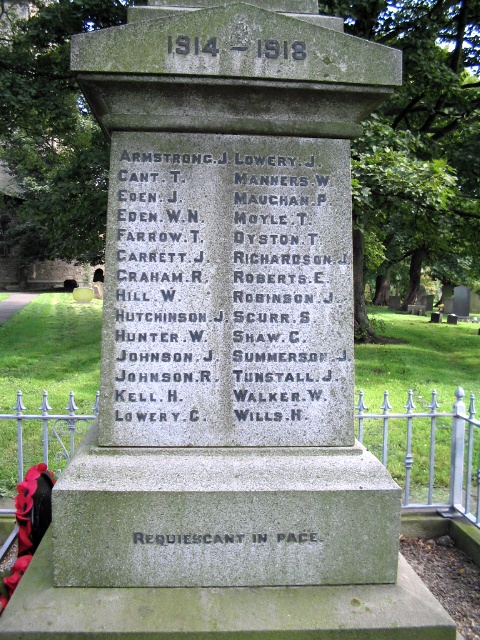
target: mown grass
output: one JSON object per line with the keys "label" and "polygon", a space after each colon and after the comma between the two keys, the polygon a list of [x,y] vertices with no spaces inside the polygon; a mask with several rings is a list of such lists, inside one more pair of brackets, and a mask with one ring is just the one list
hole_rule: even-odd
{"label": "mown grass", "polygon": [[[455,390],[461,386],[465,392],[465,402],[468,410],[470,394],[478,395],[480,388],[479,363],[480,347],[479,324],[463,322],[455,325],[429,323],[429,318],[409,315],[382,309],[371,311],[384,327],[384,335],[402,342],[390,344],[356,345],[355,357],[356,391],[363,390],[369,413],[380,413],[385,390],[389,390],[389,401],[392,408],[391,412],[401,413],[406,411],[404,407],[408,399],[408,390],[413,389],[414,412],[427,412],[432,399],[432,390],[437,390],[438,412],[450,412],[455,401]],[[413,455],[412,484],[424,487],[428,482],[430,448],[429,444],[431,424],[429,419],[413,421]],[[440,496],[449,483],[450,462],[451,419],[438,418],[436,428],[435,463],[435,485]],[[406,441],[406,419],[391,419],[389,426],[389,436],[392,458],[388,466],[395,479],[403,485],[405,476],[404,461]],[[368,421],[365,426],[365,443],[377,456],[381,456],[382,421]],[[480,436],[477,432],[476,436],[477,448]]]}
{"label": "mown grass", "polygon": [[[74,303],[71,293],[53,293],[40,295],[0,327],[0,413],[13,413],[17,390],[22,390],[25,414],[37,414],[42,402],[43,391],[48,390],[48,401],[52,409],[51,413],[66,413],[70,391],[75,391],[75,401],[80,413],[91,413],[99,383],[100,343],[102,304],[99,300],[89,304]],[[10,421],[0,421],[0,492],[11,494],[16,485],[16,424]],[[39,424],[27,421],[24,431],[24,441],[26,465],[41,462],[42,440]]]}
{"label": "mown grass", "polygon": [[0,293],[0,301],[7,299],[9,296],[9,294],[7,293]]}
{"label": "mown grass", "polygon": [[[99,383],[101,319],[102,304],[98,301],[85,305],[74,303],[71,294],[54,293],[41,295],[0,328],[0,413],[12,413],[17,390],[22,390],[26,413],[37,413],[42,401],[42,390],[48,390],[50,405],[55,413],[65,413],[70,390],[75,391],[75,400],[80,413],[90,413]],[[393,344],[358,345],[355,351],[356,389],[364,391],[369,412],[380,412],[384,389],[388,390],[392,412],[404,412],[408,389],[412,389],[416,411],[428,411],[432,389],[436,389],[441,411],[451,411],[455,389],[461,385],[467,394],[466,401],[471,393],[478,395],[480,390],[479,361],[480,339],[477,324],[461,323],[456,326],[431,324],[428,318],[401,314],[385,310],[372,310],[375,317],[383,323],[386,335],[401,342]],[[12,493],[16,485],[16,424],[2,421],[0,425],[0,492]],[[415,420],[414,425],[414,462],[412,481],[416,489],[427,485],[430,429],[430,420]],[[438,418],[437,424],[435,485],[441,493],[448,486],[450,453],[451,420]],[[404,461],[406,434],[406,419],[392,419],[389,426],[390,460],[389,469],[400,484],[404,483]],[[26,464],[37,463],[41,450],[41,434],[38,426],[28,423],[25,432]],[[365,443],[377,456],[381,455],[381,421],[371,421],[365,424]]]}

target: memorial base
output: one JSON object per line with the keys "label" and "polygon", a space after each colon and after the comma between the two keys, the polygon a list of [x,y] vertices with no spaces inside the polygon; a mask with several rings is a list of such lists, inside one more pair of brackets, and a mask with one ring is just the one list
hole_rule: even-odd
{"label": "memorial base", "polygon": [[198,587],[392,583],[396,581],[400,504],[400,490],[381,463],[360,445],[334,448],[99,448],[93,430],[56,485],[53,494],[54,579],[56,586],[87,587]]}
{"label": "memorial base", "polygon": [[400,555],[398,582],[392,585],[251,588],[131,588],[117,589],[95,588],[55,588],[53,582],[51,537],[47,534],[0,621],[0,639],[5,640],[75,640],[81,638],[127,640],[282,640],[305,639],[320,640],[456,640],[455,624]]}

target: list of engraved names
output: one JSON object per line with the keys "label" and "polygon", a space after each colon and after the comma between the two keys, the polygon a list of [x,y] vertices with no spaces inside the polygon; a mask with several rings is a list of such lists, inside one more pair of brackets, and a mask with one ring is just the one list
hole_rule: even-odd
{"label": "list of engraved names", "polygon": [[333,414],[351,402],[352,343],[341,328],[351,321],[351,241],[349,219],[343,208],[348,205],[349,176],[341,160],[349,148],[345,141],[256,137],[143,133],[117,133],[112,142],[107,253],[106,314],[109,321],[103,345],[111,360],[101,377],[109,404],[109,428],[119,442],[151,446],[216,445],[347,445],[334,430]]}

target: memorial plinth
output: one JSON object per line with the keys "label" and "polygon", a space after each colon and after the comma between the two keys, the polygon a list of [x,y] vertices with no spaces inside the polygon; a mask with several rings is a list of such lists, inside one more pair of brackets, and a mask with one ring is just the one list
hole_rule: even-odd
{"label": "memorial plinth", "polygon": [[[353,442],[353,301],[349,138],[359,133],[359,121],[400,83],[400,53],[326,28],[319,17],[313,22],[244,4],[230,4],[220,7],[175,13],[73,38],[72,66],[97,118],[112,141],[106,261],[101,400],[97,441],[83,450],[59,482],[54,501],[54,575],[58,586],[256,586],[395,582],[400,491],[377,460]],[[362,514],[369,512],[369,534],[362,530]],[[102,520],[109,517],[103,544]],[[72,554],[71,529],[78,533]],[[89,558],[80,570],[78,554]]]}
{"label": "memorial plinth", "polygon": [[[409,610],[410,595],[419,587],[404,568],[397,580],[400,491],[382,465],[353,438],[353,306],[350,168],[350,138],[360,134],[360,122],[401,83],[401,53],[342,33],[340,20],[315,15],[316,2],[278,1],[265,10],[262,3],[222,3],[213,9],[203,0],[176,9],[158,1],[130,10],[128,25],[73,37],[72,67],[97,119],[111,141],[111,157],[102,350],[101,409],[98,422],[54,490],[53,575],[45,578],[45,592],[69,593],[64,587],[85,587],[118,603],[127,592],[140,607],[123,625],[118,637],[193,638],[200,637],[290,637],[288,600],[292,594],[295,612],[303,610],[301,633],[317,638],[454,638],[449,616],[433,614],[438,623],[388,614],[388,621],[341,612],[363,600],[349,595],[353,585],[386,611],[391,603]],[[143,590],[149,603],[170,593],[178,617],[174,625],[163,614],[151,624],[141,620]],[[331,622],[311,613],[317,597],[329,613],[333,599],[344,602]],[[231,594],[245,604],[250,596],[256,603],[227,617],[219,601],[231,609]],[[73,632],[52,619],[60,637],[71,638]],[[252,612],[261,626],[237,623]],[[93,638],[103,632],[89,626]]]}

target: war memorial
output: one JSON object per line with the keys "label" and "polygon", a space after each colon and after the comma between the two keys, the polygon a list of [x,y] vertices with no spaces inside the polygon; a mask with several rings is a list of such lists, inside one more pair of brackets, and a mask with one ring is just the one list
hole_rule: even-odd
{"label": "war memorial", "polygon": [[71,63],[83,92],[111,144],[111,154],[101,378],[101,409],[98,421],[53,490],[53,524],[1,620],[0,638],[36,640],[92,638],[186,640],[309,639],[455,640],[454,624],[398,552],[400,490],[380,462],[355,441],[353,414],[353,321],[350,140],[361,134],[361,121],[401,84],[401,53],[345,34],[341,19],[319,16],[315,0],[257,0],[248,4],[186,0],[173,8],[161,0],[150,0],[149,6],[130,9],[129,24],[73,37]]}

